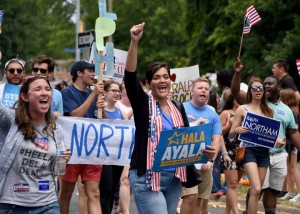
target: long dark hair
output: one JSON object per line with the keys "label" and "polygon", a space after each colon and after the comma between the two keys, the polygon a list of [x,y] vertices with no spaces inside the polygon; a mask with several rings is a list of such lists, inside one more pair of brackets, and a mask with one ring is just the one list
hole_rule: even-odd
{"label": "long dark hair", "polygon": [[218,108],[217,97],[218,96],[216,91],[211,91],[210,94],[209,99],[207,104],[213,107],[214,107],[215,111],[218,112]]}
{"label": "long dark hair", "polygon": [[226,100],[223,108],[221,111],[233,109],[234,105],[234,97],[231,93]]}
{"label": "long dark hair", "polygon": [[[21,98],[21,94],[28,94],[28,91],[31,84],[35,81],[39,79],[44,79],[48,84],[51,88],[49,81],[43,76],[35,76],[26,79],[21,87],[19,95],[18,106],[17,105],[15,120],[25,139],[29,139],[34,140],[36,137],[36,133],[31,118],[29,114],[29,107],[28,102],[26,102]],[[42,132],[44,132],[48,134],[53,136],[52,130],[53,131],[56,127],[56,125],[54,119],[51,115],[50,111],[50,107],[49,109],[45,115],[46,125]]]}
{"label": "long dark hair", "polygon": [[[267,105],[265,91],[263,91],[263,95],[260,104],[260,108],[263,114],[264,115],[269,117],[273,117],[273,110]],[[254,78],[249,81],[247,94],[246,98],[246,102],[247,104],[251,102],[252,100],[251,87],[254,82],[258,82],[262,84],[263,86],[263,81],[259,78]]]}

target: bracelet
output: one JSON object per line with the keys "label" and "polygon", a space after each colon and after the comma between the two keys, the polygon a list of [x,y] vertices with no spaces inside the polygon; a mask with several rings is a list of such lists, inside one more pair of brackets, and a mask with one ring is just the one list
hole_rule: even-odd
{"label": "bracelet", "polygon": [[213,159],[209,159],[208,162],[214,163],[214,160]]}
{"label": "bracelet", "polygon": [[223,156],[228,156],[228,152],[222,152],[222,156],[225,157]]}

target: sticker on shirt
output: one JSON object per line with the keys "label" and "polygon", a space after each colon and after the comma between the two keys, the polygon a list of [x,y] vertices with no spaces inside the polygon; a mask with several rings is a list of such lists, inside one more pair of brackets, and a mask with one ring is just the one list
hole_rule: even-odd
{"label": "sticker on shirt", "polygon": [[284,111],[283,111],[279,109],[277,109],[277,114],[284,116]]}
{"label": "sticker on shirt", "polygon": [[44,137],[40,138],[38,136],[35,140],[36,149],[37,148],[41,148],[43,150],[48,151],[49,149],[49,145],[48,138]]}
{"label": "sticker on shirt", "polygon": [[50,187],[50,182],[47,180],[43,180],[38,182],[39,191],[49,191]]}
{"label": "sticker on shirt", "polygon": [[29,184],[14,184],[13,187],[13,191],[16,192],[28,192],[29,190]]}

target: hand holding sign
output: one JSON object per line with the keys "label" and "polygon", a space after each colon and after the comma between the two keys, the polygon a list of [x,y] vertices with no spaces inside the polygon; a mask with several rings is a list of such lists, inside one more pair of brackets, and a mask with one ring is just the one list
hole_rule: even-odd
{"label": "hand holding sign", "polygon": [[104,37],[106,37],[111,35],[115,32],[116,26],[115,22],[112,19],[104,17],[99,17],[96,19],[95,30],[96,38],[96,42],[97,50],[100,51],[104,51]]}

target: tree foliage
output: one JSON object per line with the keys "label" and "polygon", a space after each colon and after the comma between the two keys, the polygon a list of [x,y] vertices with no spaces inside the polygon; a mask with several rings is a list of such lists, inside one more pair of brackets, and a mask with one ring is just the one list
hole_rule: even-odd
{"label": "tree foliage", "polygon": [[[296,71],[295,60],[299,55],[298,45],[300,40],[299,27],[300,16],[297,12],[300,8],[300,2],[291,0],[284,1],[260,0],[245,1],[233,0],[204,1],[194,0],[163,1],[157,0],[146,1],[140,0],[128,0],[118,1],[114,0],[113,5],[113,12],[118,16],[116,33],[113,34],[115,47],[127,50],[129,43],[129,30],[132,25],[146,21],[144,34],[139,51],[139,71],[141,72],[146,64],[155,60],[162,60],[167,62],[171,68],[199,64],[201,73],[213,72],[217,69],[231,68],[238,55],[243,25],[243,16],[248,6],[252,3],[262,18],[260,23],[252,27],[250,34],[244,36],[241,52],[241,59],[244,65],[243,77],[245,82],[253,73],[263,78],[271,74],[271,68],[274,60],[280,58],[287,58],[291,65],[290,73],[297,81],[299,78]],[[98,17],[98,7],[93,7],[93,0],[81,0],[91,7],[94,15],[87,13],[87,17]],[[94,19],[86,20],[91,28],[94,24]]]}
{"label": "tree foliage", "polygon": [[70,19],[74,12],[75,8],[74,4],[72,2],[64,0],[54,0],[50,1],[44,0],[16,0],[12,1],[8,0],[0,0],[0,9],[4,11],[2,35],[0,33],[0,47],[3,57],[2,62],[5,62],[9,59],[17,56],[17,55],[21,56],[24,60],[28,61],[40,54],[46,54],[56,59],[63,58],[68,58],[73,56],[63,52],[64,47],[75,47],[75,26]]}
{"label": "tree foliage", "polygon": [[[271,69],[273,60],[280,58],[287,58],[290,63],[290,74],[299,82],[299,77],[296,71],[295,59],[300,57],[298,45],[300,41],[300,1],[288,0],[252,0],[248,1],[232,0],[213,0],[209,1],[189,0],[162,1],[158,0],[147,1],[143,0],[110,0],[114,3],[112,12],[117,14],[116,31],[113,35],[114,46],[119,49],[127,50],[130,40],[129,31],[132,25],[146,21],[144,34],[139,50],[139,60],[138,71],[142,72],[146,64],[155,60],[166,61],[171,68],[189,66],[199,64],[201,75],[218,69],[231,68],[238,54],[243,25],[243,16],[248,6],[252,3],[262,18],[260,23],[252,27],[250,34],[244,37],[241,52],[241,59],[244,65],[243,77],[245,82],[254,73],[262,78],[272,74]],[[16,0],[12,3],[8,0],[1,0],[0,6],[5,12],[3,27],[3,32],[0,36],[0,47],[5,57],[9,58],[19,53],[28,59],[42,53],[48,54],[55,58],[66,58],[71,56],[63,52],[63,47],[74,47],[75,43],[74,25],[70,20],[75,8],[75,0]],[[96,19],[99,15],[98,0],[81,0],[81,17],[85,24],[85,30],[94,29]]]}

